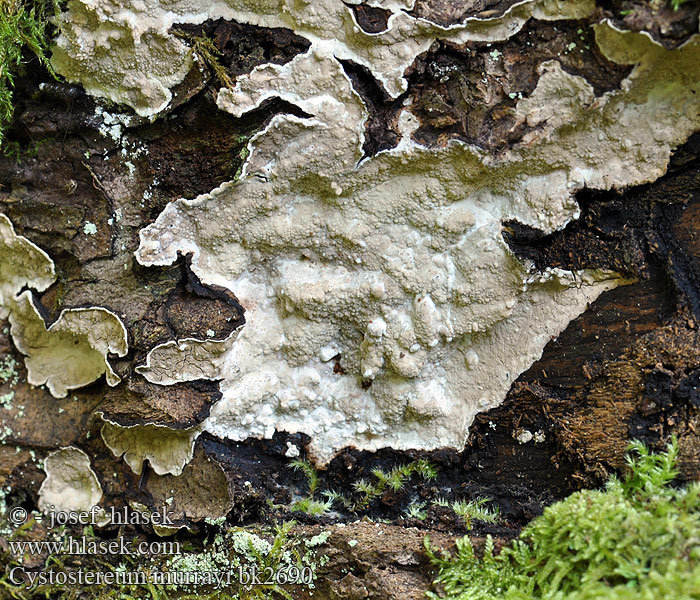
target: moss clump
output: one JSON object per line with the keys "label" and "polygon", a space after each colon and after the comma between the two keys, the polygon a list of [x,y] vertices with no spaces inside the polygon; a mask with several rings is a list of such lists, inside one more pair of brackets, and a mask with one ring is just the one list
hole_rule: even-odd
{"label": "moss clump", "polygon": [[[674,437],[664,453],[653,455],[640,443],[633,444],[628,458],[629,472],[622,480],[612,477],[604,489],[581,491],[549,507],[523,530],[519,538],[495,555],[493,542],[489,536],[482,558],[477,558],[468,537],[457,541],[457,555],[436,554],[426,537],[427,553],[440,571],[435,583],[441,585],[450,600],[657,600],[663,598],[682,600],[700,599],[700,481],[681,489],[669,486],[677,474],[676,464],[678,445]],[[429,598],[439,598],[430,592]]]}
{"label": "moss clump", "polygon": [[32,54],[53,74],[47,55],[48,43],[47,37],[48,19],[59,10],[58,0],[38,0],[34,3],[30,0],[0,0],[0,144],[2,143],[4,132],[11,122],[14,108],[12,100],[15,74],[22,61],[23,54],[26,50]]}
{"label": "moss clump", "polygon": [[423,458],[404,465],[395,467],[387,473],[378,467],[371,471],[376,480],[373,484],[364,479],[351,484],[355,493],[352,498],[331,490],[326,490],[321,493],[327,500],[321,501],[315,498],[320,485],[320,479],[317,471],[311,464],[302,459],[295,459],[288,464],[293,469],[299,471],[305,476],[308,486],[308,495],[290,505],[291,510],[304,512],[315,516],[324,515],[330,511],[336,504],[351,512],[357,512],[368,509],[371,502],[379,498],[389,489],[395,492],[403,490],[405,485],[412,476],[416,475],[426,480],[434,480],[437,476],[437,472],[434,466]]}
{"label": "moss clump", "polygon": [[487,523],[494,523],[498,522],[499,516],[499,510],[497,506],[492,508],[487,505],[491,498],[478,497],[469,501],[463,500],[457,500],[450,502],[443,498],[439,498],[433,502],[434,504],[452,509],[461,519],[468,530],[471,530],[473,526],[473,521],[479,521]]}
{"label": "moss clump", "polygon": [[296,459],[291,462],[289,466],[295,470],[303,473],[307,481],[308,487],[308,493],[306,497],[296,501],[291,505],[291,510],[298,511],[317,516],[323,515],[330,511],[332,507],[332,501],[329,500],[323,501],[316,500],[314,497],[318,489],[320,481],[317,470],[311,464],[304,460],[300,459]]}
{"label": "moss clump", "polygon": [[401,491],[412,476],[416,475],[428,481],[436,480],[437,470],[433,465],[424,459],[420,459],[410,463],[394,467],[388,473],[379,468],[372,470],[375,481],[371,483],[364,479],[354,482],[352,486],[356,494],[352,499],[332,491],[323,492],[330,501],[340,503],[345,509],[354,512],[366,510],[375,499],[379,498],[388,490],[395,492]]}
{"label": "moss clump", "polygon": [[232,89],[235,84],[224,67],[219,60],[222,54],[212,39],[203,34],[199,36],[194,36],[185,32],[179,31],[175,31],[176,35],[190,43],[193,51],[200,60],[211,69],[222,86]]}

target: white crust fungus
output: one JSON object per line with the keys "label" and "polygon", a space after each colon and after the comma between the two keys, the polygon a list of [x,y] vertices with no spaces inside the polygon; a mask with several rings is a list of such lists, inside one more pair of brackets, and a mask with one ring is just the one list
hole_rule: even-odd
{"label": "white crust fungus", "polygon": [[16,235],[9,219],[0,213],[0,318],[9,318],[13,342],[19,351],[26,356],[25,363],[28,373],[28,382],[33,385],[46,385],[53,397],[64,398],[69,390],[90,384],[104,373],[108,384],[114,387],[120,380],[106,358],[110,352],[124,357],[128,350],[126,329],[117,315],[101,307],[67,309],[62,311],[56,321],[48,327],[34,304],[29,289],[19,293],[25,286],[40,292],[47,289],[56,278],[53,262],[46,253],[24,237]]}
{"label": "white crust fungus", "polygon": [[102,490],[98,479],[91,467],[89,458],[81,449],[74,447],[64,447],[53,452],[47,456],[44,462],[46,477],[39,490],[38,507],[44,512],[57,512],[66,511],[87,512],[94,506],[98,505],[102,498]]}
{"label": "white crust fungus", "polygon": [[389,1],[371,3],[392,10],[387,30],[380,33],[367,33],[360,28],[350,7],[342,0],[222,0],[207,2],[200,0],[139,0],[125,4],[117,0],[71,0],[57,22],[60,31],[51,61],[54,68],[69,81],[81,83],[89,93],[132,106],[142,116],[154,115],[164,109],[172,98],[170,88],[183,80],[192,64],[191,50],[169,30],[175,24],[195,24],[220,18],[266,27],[285,27],[306,38],[317,48],[340,59],[352,60],[367,67],[394,98],[407,89],[403,73],[419,53],[426,51],[437,38],[461,43],[473,40],[498,41],[514,35],[532,17],[543,19],[582,18],[595,8],[592,0],[558,2],[550,0],[524,0],[510,7],[504,15],[489,19],[470,18],[457,25],[446,27],[407,14],[412,2]]}
{"label": "white crust fungus", "polygon": [[[528,18],[579,18],[592,11],[593,2],[524,1],[513,6],[502,16],[443,28],[407,14],[411,0],[374,0],[371,4],[392,10],[387,31],[371,35],[360,30],[349,8],[339,0],[232,0],[205,4],[198,0],[144,0],[124,10],[116,0],[72,1],[63,17],[54,66],[69,79],[82,82],[91,92],[130,104],[141,114],[155,114],[167,104],[169,86],[186,71],[189,54],[166,33],[172,24],[223,18],[269,27],[288,27],[311,42],[309,50],[284,65],[262,65],[218,94],[218,107],[238,117],[276,96],[301,108],[310,118],[279,114],[249,144],[250,155],[239,178],[194,199],[181,199],[168,205],[156,222],[143,230],[136,258],[143,265],[171,265],[180,253],[193,253],[192,269],[204,283],[228,287],[246,308],[246,325],[229,339],[223,355],[202,354],[201,373],[221,381],[223,397],[202,426],[213,435],[238,440],[282,430],[312,434],[311,453],[321,465],[347,444],[364,449],[462,447],[475,414],[501,403],[513,381],[539,357],[545,345],[602,292],[624,282],[614,272],[550,270],[540,274],[511,254],[501,235],[501,222],[513,219],[548,233],[561,229],[579,213],[574,194],[583,188],[609,189],[653,181],[665,172],[672,149],[700,126],[699,45],[697,36],[676,51],[665,50],[643,35],[618,32],[605,23],[596,27],[596,42],[609,60],[636,66],[618,89],[597,97],[585,79],[565,72],[556,61],[543,63],[535,92],[517,102],[516,115],[532,129],[518,145],[496,156],[455,140],[442,149],[421,148],[412,142],[413,116],[402,113],[403,140],[396,148],[361,161],[367,112],[338,61],[347,58],[367,67],[393,97],[405,90],[404,70],[437,38],[459,42],[504,40],[518,32]],[[197,368],[192,340],[154,348],[141,372],[151,381],[164,384],[190,379]],[[123,80],[135,72],[150,85]],[[183,374],[171,361],[186,360]],[[164,55],[168,54],[168,73],[162,74]]]}

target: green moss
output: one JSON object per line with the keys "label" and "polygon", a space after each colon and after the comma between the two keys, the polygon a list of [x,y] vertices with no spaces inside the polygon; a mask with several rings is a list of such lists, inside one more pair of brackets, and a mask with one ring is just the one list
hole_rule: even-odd
{"label": "green moss", "polygon": [[2,143],[4,132],[11,122],[14,110],[13,103],[14,76],[27,52],[33,55],[53,74],[47,55],[48,44],[47,33],[49,25],[48,19],[59,10],[58,0],[1,0],[0,5],[0,144]]}
{"label": "green moss", "polygon": [[45,143],[48,139],[44,138],[39,140],[33,141],[27,147],[23,147],[17,140],[6,140],[2,145],[2,154],[6,157],[14,160],[15,162],[20,163],[25,159],[34,158],[38,155],[41,145]]}
{"label": "green moss", "polygon": [[689,0],[671,0],[671,4],[674,10],[675,11],[679,10],[680,7],[688,1]]}
{"label": "green moss", "polygon": [[305,476],[308,487],[308,492],[306,497],[296,501],[290,506],[291,510],[304,512],[304,513],[316,516],[324,515],[332,509],[332,501],[329,500],[323,501],[316,500],[314,497],[318,489],[320,481],[317,470],[311,464],[304,460],[300,459],[296,459],[290,462],[289,466],[295,470],[301,472]]}
{"label": "green moss", "polygon": [[420,520],[424,520],[427,518],[426,503],[418,501],[413,499],[404,512],[406,517]]}
{"label": "green moss", "polygon": [[434,501],[436,505],[450,508],[459,516],[468,530],[472,529],[473,521],[480,521],[488,523],[497,523],[499,516],[499,511],[498,507],[488,507],[487,504],[491,498],[478,497],[468,501],[460,499],[450,502],[443,498],[439,498]]}
{"label": "green moss", "polygon": [[320,480],[316,469],[307,461],[300,459],[296,459],[290,462],[290,467],[303,473],[307,481],[308,487],[308,495],[290,505],[291,510],[297,510],[316,516],[326,514],[336,504],[351,512],[359,512],[368,508],[372,501],[380,497],[389,489],[395,492],[401,491],[412,476],[416,475],[428,480],[434,480],[437,476],[437,472],[434,466],[423,458],[407,464],[395,467],[387,473],[378,467],[371,472],[375,479],[372,483],[362,479],[352,484],[355,494],[350,497],[331,490],[326,490],[321,493],[327,500],[321,501],[315,498],[319,488]]}
{"label": "green moss", "polygon": [[204,34],[197,36],[192,35],[182,31],[176,31],[175,34],[182,39],[188,42],[196,56],[206,65],[210,68],[222,86],[229,88],[233,88],[234,82],[228,74],[226,70],[220,62],[221,52],[217,47],[212,39],[208,37]]}
{"label": "green moss", "polygon": [[329,501],[341,503],[348,511],[356,512],[367,509],[374,500],[380,497],[388,490],[397,492],[402,490],[411,477],[415,475],[427,480],[434,480],[437,476],[437,472],[434,466],[423,458],[410,463],[392,468],[388,473],[379,468],[373,469],[372,474],[375,480],[371,482],[363,479],[353,483],[353,487],[356,493],[352,499],[332,491],[324,492]]}
{"label": "green moss", "polygon": [[[495,555],[493,542],[489,536],[482,558],[477,558],[468,537],[457,541],[457,555],[437,554],[426,539],[426,547],[431,560],[440,569],[436,581],[445,591],[450,600],[647,600],[666,598],[677,600],[700,599],[700,483],[696,482],[683,489],[671,487],[670,483],[677,476],[676,464],[678,445],[674,438],[664,453],[653,455],[640,443],[633,444],[628,459],[630,471],[622,480],[611,478],[604,489],[580,491],[549,507],[526,527],[516,541]],[[429,598],[437,599],[437,595],[430,593]]]}
{"label": "green moss", "polygon": [[[248,530],[238,527],[217,529],[213,537],[200,548],[186,541],[178,549],[181,553],[168,557],[161,555],[120,555],[118,565],[101,555],[81,556],[77,563],[61,553],[48,556],[42,571],[73,573],[78,569],[82,571],[110,571],[121,575],[121,580],[111,585],[100,586],[84,584],[61,585],[52,583],[41,583],[30,590],[10,578],[9,571],[22,564],[0,547],[0,563],[6,567],[4,573],[0,573],[0,599],[11,598],[18,600],[34,600],[50,598],[54,600],[257,600],[292,599],[289,589],[306,588],[312,596],[317,568],[327,563],[328,558],[320,549],[330,537],[330,532],[323,532],[311,538],[293,534],[294,522],[290,521],[271,529]],[[0,534],[11,540],[27,536],[35,524],[33,519],[17,529],[8,528],[0,518]],[[69,532],[63,527],[49,534],[49,539],[64,540]],[[240,581],[240,573],[257,573],[258,581]],[[89,539],[97,539],[90,526],[81,531]],[[215,579],[216,573],[224,577],[220,582]],[[194,584],[195,577],[202,585]],[[0,489],[0,502],[4,492]],[[230,580],[223,576],[230,573]]]}

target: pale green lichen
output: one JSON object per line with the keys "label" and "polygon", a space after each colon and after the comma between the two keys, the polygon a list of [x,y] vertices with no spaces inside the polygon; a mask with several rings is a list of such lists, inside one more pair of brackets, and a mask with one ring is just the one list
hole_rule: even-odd
{"label": "pale green lichen", "polygon": [[11,356],[7,355],[2,357],[0,360],[0,383],[6,383],[13,387],[17,384],[18,380],[19,374],[16,368],[17,364],[16,360]]}
{"label": "pale green lichen", "polygon": [[86,235],[95,235],[97,232],[97,226],[93,223],[86,221],[83,228],[83,233]]}
{"label": "pale green lichen", "polygon": [[324,531],[306,541],[305,540],[305,545],[309,548],[313,548],[325,544],[331,536],[331,531]]}
{"label": "pale green lichen", "polygon": [[10,426],[6,425],[0,425],[0,444],[4,444],[8,442],[6,441],[12,437],[13,431]]}
{"label": "pale green lichen", "polygon": [[[293,534],[294,522],[290,521],[275,527],[273,531],[255,533],[243,528],[232,528],[217,532],[211,542],[205,542],[202,551],[173,557],[166,562],[165,567],[170,573],[183,572],[198,572],[203,574],[216,572],[249,573],[256,572],[259,577],[270,579],[270,575],[284,572],[297,573],[306,566],[308,575],[302,583],[310,588],[314,588],[315,573],[319,565],[327,564],[328,558],[324,555],[319,556],[317,548],[326,542],[331,532],[323,532],[309,539]],[[236,591],[242,599],[253,598],[266,599],[277,594],[285,598],[291,598],[283,585],[263,583],[247,585],[243,581]],[[176,587],[204,594],[203,590],[190,585]],[[239,582],[237,574],[233,582]]]}
{"label": "pale green lichen", "polygon": [[217,534],[212,542],[204,549],[200,552],[194,553],[189,553],[174,557],[168,561],[167,566],[169,571],[190,571],[211,572],[224,570],[230,567],[231,563],[230,557],[230,553],[226,546],[223,535]]}

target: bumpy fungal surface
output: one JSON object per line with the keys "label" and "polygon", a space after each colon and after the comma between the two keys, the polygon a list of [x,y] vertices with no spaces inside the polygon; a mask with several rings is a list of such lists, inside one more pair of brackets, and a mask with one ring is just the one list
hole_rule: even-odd
{"label": "bumpy fungal surface", "polygon": [[46,457],[44,465],[46,477],[39,490],[39,508],[43,511],[88,511],[102,500],[102,490],[96,475],[91,466],[89,457],[81,450],[75,447],[65,447],[53,452]]}
{"label": "bumpy fungal surface", "polygon": [[[173,79],[158,72],[170,25],[223,18],[269,27],[288,27],[311,42],[309,49],[283,65],[261,65],[218,94],[218,107],[238,118],[276,97],[299,108],[306,117],[278,114],[248,145],[250,153],[240,177],[194,199],[172,201],[153,224],[143,230],[136,259],[146,267],[173,264],[180,254],[192,254],[192,270],[205,284],[228,287],[246,310],[246,324],[224,341],[185,339],[156,346],[138,371],[151,382],[164,385],[201,378],[221,380],[222,399],[214,406],[202,429],[223,438],[271,437],[276,429],[312,435],[310,450],[318,462],[325,463],[342,447],[352,445],[364,449],[462,447],[475,414],[501,403],[513,381],[539,357],[545,345],[603,291],[625,282],[618,274],[599,270],[538,272],[512,255],[501,235],[502,222],[513,220],[551,234],[579,216],[574,194],[584,188],[609,189],[653,181],[664,173],[672,150],[700,126],[699,44],[697,38],[670,52],[642,34],[623,33],[604,23],[595,27],[595,43],[609,62],[635,66],[618,88],[597,96],[585,78],[566,72],[555,59],[541,64],[535,91],[516,101],[515,120],[529,129],[519,143],[496,155],[455,140],[436,150],[417,146],[412,137],[419,123],[407,109],[399,116],[400,144],[363,161],[364,134],[368,113],[340,62],[349,59],[365,67],[394,98],[406,88],[405,69],[438,38],[454,42],[502,40],[516,34],[528,19],[581,18],[592,11],[591,2],[518,2],[499,16],[443,27],[409,14],[412,2],[372,2],[390,12],[386,31],[369,34],[358,28],[352,8],[337,0],[208,3],[148,0],[126,11],[109,2],[72,2],[63,18],[55,66],[67,77],[84,83],[91,92],[130,104],[141,115],[155,114],[166,107]],[[108,77],[135,66],[159,86],[117,85]],[[109,30],[75,18],[82,11],[120,31],[100,42],[115,52],[92,52],[91,40]],[[190,59],[184,44],[168,56],[174,73]],[[164,39],[149,56],[147,34]],[[70,50],[83,39],[84,53]]]}
{"label": "bumpy fungal surface", "polygon": [[[148,490],[152,497],[153,507],[167,506],[172,518],[175,522],[181,519],[201,520],[205,518],[216,519],[226,516],[233,507],[233,499],[228,478],[223,468],[199,447],[181,474],[150,474],[148,480]],[[169,531],[162,529],[158,535],[172,534],[172,529]]]}
{"label": "bumpy fungal surface", "polygon": [[24,355],[29,384],[46,385],[55,398],[64,398],[68,391],[91,383],[104,374],[109,385],[115,386],[120,380],[106,358],[110,352],[124,357],[128,351],[126,329],[117,315],[101,307],[79,308],[63,310],[55,322],[48,326],[34,303],[31,290],[22,291],[26,286],[39,292],[47,289],[56,279],[54,263],[46,253],[24,237],[16,235],[9,219],[0,213],[0,318],[9,317],[12,338],[18,350]]}

